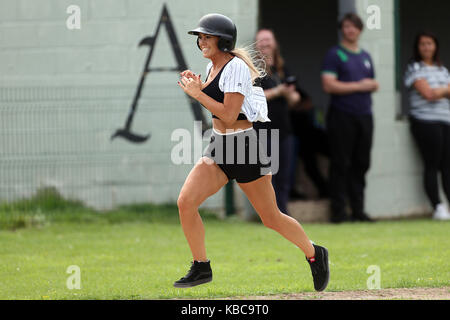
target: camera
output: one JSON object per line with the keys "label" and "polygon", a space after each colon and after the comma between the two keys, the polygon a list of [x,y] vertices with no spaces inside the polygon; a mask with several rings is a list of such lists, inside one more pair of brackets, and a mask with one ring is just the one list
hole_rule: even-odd
{"label": "camera", "polygon": [[288,85],[295,85],[297,84],[297,80],[296,76],[289,76],[285,78],[284,83]]}

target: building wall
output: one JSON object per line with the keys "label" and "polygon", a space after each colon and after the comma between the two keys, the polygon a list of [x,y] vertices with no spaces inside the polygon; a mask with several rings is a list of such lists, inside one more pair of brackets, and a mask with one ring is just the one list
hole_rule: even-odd
{"label": "building wall", "polygon": [[[113,133],[124,126],[148,52],[148,47],[138,47],[139,40],[154,34],[163,6],[166,3],[187,64],[195,72],[203,74],[207,63],[196,46],[194,37],[187,34],[187,30],[196,26],[200,17],[209,12],[219,12],[229,16],[236,22],[239,31],[238,44],[249,44],[256,29],[258,0],[207,1],[203,0],[184,1],[174,0],[2,0],[0,4],[0,187],[0,200],[11,200],[32,195],[39,187],[56,186],[63,195],[85,201],[88,205],[99,208],[109,208],[119,204],[135,202],[175,202],[181,187],[193,164],[175,165],[170,160],[171,149],[177,143],[171,141],[171,133],[178,128],[185,128],[194,134],[194,120],[188,100],[177,84],[178,76],[175,72],[149,72],[131,129],[138,134],[152,134],[144,144],[133,144],[121,139],[109,140]],[[167,34],[163,27],[156,43],[151,67],[175,67],[175,60]],[[66,29],[67,7],[74,4],[81,8],[81,30]],[[203,204],[209,207],[222,207],[223,193],[219,192]]]}
{"label": "building wall", "polygon": [[[150,133],[151,137],[145,144],[134,144],[118,139],[111,141],[110,137],[119,128],[124,126],[148,51],[148,47],[138,47],[139,40],[154,34],[163,3],[167,4],[183,53],[189,67],[199,73],[204,73],[206,62],[201,56],[195,44],[195,38],[186,34],[187,29],[194,27],[201,16],[210,12],[219,12],[228,15],[236,22],[239,31],[238,44],[252,44],[258,21],[258,0],[205,1],[151,0],[2,0],[0,6],[0,200],[10,200],[31,195],[38,187],[55,186],[66,196],[83,200],[89,205],[99,208],[109,208],[119,204],[135,202],[175,202],[182,185],[193,164],[175,165],[170,162],[170,152],[175,143],[171,141],[171,133],[178,128],[185,128],[194,135],[193,117],[187,98],[176,85],[177,73],[149,73],[132,127],[134,132],[142,134]],[[361,45],[372,54],[381,88],[374,96],[375,134],[372,163],[367,182],[367,211],[375,217],[391,217],[423,212],[429,209],[421,184],[422,167],[415,147],[410,136],[407,122],[395,120],[400,100],[395,88],[394,0],[366,0],[350,1],[340,0],[340,13],[354,8],[364,19],[368,18],[367,7],[372,4],[380,6],[382,28],[378,30],[367,30],[363,33]],[[176,65],[164,28],[156,44],[152,67]],[[81,30],[66,29],[67,7],[73,3],[81,7]],[[223,203],[223,190],[204,202],[204,207],[221,208]]]}

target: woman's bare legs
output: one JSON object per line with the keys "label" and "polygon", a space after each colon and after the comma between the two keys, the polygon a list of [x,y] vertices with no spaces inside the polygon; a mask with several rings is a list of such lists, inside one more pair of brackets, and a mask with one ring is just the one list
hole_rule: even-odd
{"label": "woman's bare legs", "polygon": [[201,217],[198,211],[198,207],[209,197],[219,191],[228,181],[228,179],[224,172],[214,163],[211,164],[211,159],[204,157],[198,161],[189,174],[180,192],[177,202],[181,224],[186,238],[190,247],[193,256],[193,260],[198,261],[206,261],[205,236],[205,232]]}
{"label": "woman's bare legs", "polygon": [[288,240],[300,248],[308,259],[315,256],[315,250],[306,234],[298,221],[289,216],[282,213],[277,206],[275,193],[271,181],[273,175],[267,175],[248,183],[238,183],[240,187],[244,192],[260,217],[265,226],[276,231]]}

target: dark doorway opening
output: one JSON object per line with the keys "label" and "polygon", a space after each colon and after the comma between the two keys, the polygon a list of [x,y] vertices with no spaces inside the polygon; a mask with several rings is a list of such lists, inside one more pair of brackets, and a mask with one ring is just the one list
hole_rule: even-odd
{"label": "dark doorway opening", "polygon": [[338,42],[338,32],[337,28],[338,12],[338,1],[323,0],[309,1],[301,1],[287,0],[275,2],[270,0],[260,0],[259,21],[259,27],[268,28],[274,31],[280,46],[282,55],[292,72],[296,74],[300,87],[308,93],[311,97],[314,105],[318,107],[326,107],[328,102],[328,97],[322,90],[320,77],[322,60],[327,50]]}
{"label": "dark doorway opening", "polygon": [[[339,13],[339,0],[331,0],[301,1],[285,0],[276,2],[268,0],[259,0],[259,27],[273,30],[279,43],[282,55],[289,70],[297,76],[299,87],[310,97],[315,114],[315,125],[324,126],[324,116],[328,106],[329,96],[322,91],[321,76],[323,58],[329,49],[338,43],[338,33],[337,24]],[[327,171],[327,161],[324,156],[320,157],[327,150],[326,135],[323,130],[312,127],[308,114],[301,117],[293,117],[294,131],[297,131],[297,142],[293,144],[293,153],[301,157],[293,157],[291,166],[296,171],[291,173],[291,200],[303,198],[310,199],[316,199],[323,193],[319,189],[325,189]],[[312,150],[315,148],[323,148],[324,151]],[[298,192],[295,196],[293,191]]]}

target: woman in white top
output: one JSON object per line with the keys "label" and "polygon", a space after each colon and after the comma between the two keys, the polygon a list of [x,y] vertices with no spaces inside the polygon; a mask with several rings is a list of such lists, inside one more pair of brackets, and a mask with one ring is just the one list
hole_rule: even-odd
{"label": "woman in white top", "polygon": [[439,41],[431,32],[421,32],[416,37],[413,56],[405,74],[405,85],[408,89],[410,104],[409,115],[411,132],[419,148],[424,164],[424,188],[434,211],[433,218],[440,220],[450,220],[450,213],[441,200],[439,194],[438,175],[440,171],[444,192],[450,202],[450,103],[449,99],[450,85],[450,78],[448,70],[441,63],[439,57]]}
{"label": "woman in white top", "polygon": [[[189,70],[182,72],[179,86],[190,96],[198,101],[215,116],[213,120],[213,132],[210,145],[205,155],[195,165],[189,174],[180,192],[177,203],[182,227],[193,256],[193,261],[187,275],[174,283],[175,287],[190,287],[211,281],[212,273],[206,253],[204,240],[205,232],[198,208],[208,197],[216,193],[231,179],[235,179],[252,204],[266,226],[278,232],[301,249],[305,255],[312,269],[315,289],[320,291],[325,289],[329,279],[328,256],[327,249],[311,243],[300,224],[294,219],[282,213],[277,206],[274,190],[271,183],[272,174],[264,168],[265,157],[256,150],[263,147],[257,139],[252,123],[256,121],[271,121],[267,117],[267,104],[265,98],[261,99],[261,88],[253,87],[253,81],[261,75],[246,50],[235,48],[237,30],[234,24],[228,17],[218,14],[209,14],[200,19],[199,27],[189,33],[198,36],[197,44],[204,57],[211,60],[207,67],[208,73],[207,80],[203,83],[198,75]],[[231,161],[225,156],[234,150],[237,154]],[[237,158],[245,158],[245,163],[235,162]],[[248,161],[257,157],[257,162]],[[223,159],[217,155],[222,152]],[[245,156],[239,150],[245,150]]]}

